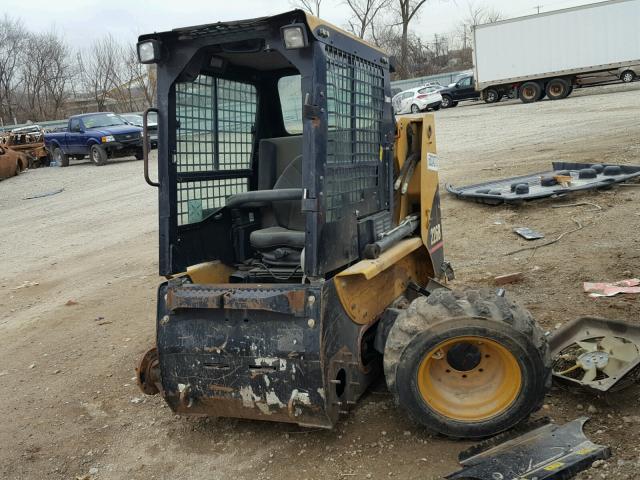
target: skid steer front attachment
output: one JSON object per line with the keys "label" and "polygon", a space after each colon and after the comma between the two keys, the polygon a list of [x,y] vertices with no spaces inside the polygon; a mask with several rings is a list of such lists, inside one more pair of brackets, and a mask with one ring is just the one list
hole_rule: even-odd
{"label": "skid steer front attachment", "polygon": [[205,285],[173,280],[159,287],[157,333],[157,368],[140,368],[138,380],[146,393],[154,392],[156,386],[174,412],[182,414],[248,418],[295,423],[302,425],[331,428],[365,390],[374,375],[380,373],[380,358],[362,351],[361,344],[366,344],[367,325],[357,325],[348,318],[338,300],[332,280],[321,286],[292,284],[270,285]]}

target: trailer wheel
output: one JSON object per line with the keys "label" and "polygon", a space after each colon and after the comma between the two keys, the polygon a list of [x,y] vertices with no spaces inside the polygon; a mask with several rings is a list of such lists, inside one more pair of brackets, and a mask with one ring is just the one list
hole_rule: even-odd
{"label": "trailer wheel", "polygon": [[520,100],[524,103],[532,103],[537,101],[541,98],[542,90],[541,86],[536,82],[526,82],[519,88],[519,96]]}
{"label": "trailer wheel", "polygon": [[53,158],[57,165],[61,167],[67,167],[69,164],[69,159],[68,155],[64,154],[64,153],[61,148],[57,147],[56,147],[53,152]]}
{"label": "trailer wheel", "polygon": [[547,97],[551,100],[557,100],[566,98],[570,94],[569,90],[570,86],[566,80],[560,78],[556,78],[549,81],[546,87],[546,93]]}
{"label": "trailer wheel", "polygon": [[496,89],[487,89],[485,93],[485,97],[484,99],[486,103],[494,103],[499,102],[501,96],[500,95]]}
{"label": "trailer wheel", "polygon": [[621,81],[625,83],[629,83],[634,81],[636,76],[634,72],[630,70],[629,70],[622,72],[622,73],[620,77]]}
{"label": "trailer wheel", "polygon": [[106,164],[107,160],[107,153],[103,148],[98,145],[92,145],[90,152],[90,157],[93,163],[97,166],[102,166]]}
{"label": "trailer wheel", "polygon": [[519,305],[489,290],[454,292],[441,288],[427,297],[420,297],[398,316],[388,335],[384,352],[384,369],[386,381],[396,403],[406,410],[413,420],[436,432],[456,438],[478,438],[496,434],[516,425],[542,406],[545,393],[551,385],[551,362],[546,339],[542,331],[534,322],[529,312]]}

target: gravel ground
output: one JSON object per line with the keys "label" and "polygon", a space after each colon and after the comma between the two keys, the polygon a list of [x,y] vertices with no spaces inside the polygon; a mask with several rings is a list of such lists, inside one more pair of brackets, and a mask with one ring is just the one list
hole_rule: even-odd
{"label": "gravel ground", "polygon": [[[227,419],[194,419],[174,417],[158,397],[144,397],[132,378],[137,359],[153,341],[155,291],[157,284],[157,193],[143,182],[141,162],[126,159],[98,168],[86,162],[74,162],[70,168],[37,169],[0,183],[0,265],[0,405],[0,477],[8,479],[162,479],[166,478],[249,479],[306,479],[373,478],[434,479],[457,468],[456,455],[470,443],[436,437],[414,425],[395,408],[383,384],[377,385],[334,431],[307,430],[296,426]],[[638,188],[622,187],[554,201],[542,201],[519,207],[492,207],[459,201],[443,192],[443,219],[447,256],[457,270],[455,285],[489,286],[495,275],[521,271],[525,280],[509,286],[510,294],[524,303],[548,331],[577,316],[596,315],[638,322],[637,296],[591,299],[580,290],[583,280],[610,281],[640,275]],[[435,113],[442,182],[457,185],[544,170],[555,160],[640,164],[640,87],[639,83],[578,90],[565,101],[526,105],[513,101],[492,105],[471,103]],[[586,414],[592,417],[586,428],[592,440],[612,446],[613,458],[582,474],[581,478],[635,479],[640,465],[640,387],[597,398],[580,391],[554,387],[541,413],[561,422]],[[574,218],[585,227],[551,246],[515,255],[504,255],[526,244],[511,232],[516,225],[534,228],[553,238],[575,227]],[[554,203],[569,204],[578,201],[596,203],[602,210],[592,211],[590,207],[550,208]],[[64,187],[63,193],[28,201],[24,197]]]}

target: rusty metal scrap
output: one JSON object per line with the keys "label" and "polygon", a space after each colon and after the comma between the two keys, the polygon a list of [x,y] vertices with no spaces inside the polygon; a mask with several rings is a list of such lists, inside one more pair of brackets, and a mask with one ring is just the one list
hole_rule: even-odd
{"label": "rusty metal scrap", "polygon": [[27,169],[29,162],[27,158],[24,154],[15,151],[6,147],[0,146],[0,180],[18,175],[23,171]]}
{"label": "rusty metal scrap", "polygon": [[274,288],[268,288],[255,286],[241,287],[234,285],[231,289],[223,286],[207,286],[195,285],[183,285],[177,288],[170,286],[167,292],[167,305],[170,310],[174,310],[182,308],[211,309],[252,310],[261,310],[289,314],[293,314],[297,316],[304,315],[305,309],[306,293],[304,289],[291,290]]}
{"label": "rusty metal scrap", "polygon": [[7,148],[20,153],[27,159],[29,168],[34,168],[48,164],[48,153],[44,144],[44,131],[38,124],[13,130],[7,134],[0,136],[0,146]]}

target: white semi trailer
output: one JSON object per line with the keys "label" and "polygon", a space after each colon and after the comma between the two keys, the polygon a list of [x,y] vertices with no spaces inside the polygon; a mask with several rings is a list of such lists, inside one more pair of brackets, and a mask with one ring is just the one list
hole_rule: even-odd
{"label": "white semi trailer", "polygon": [[565,98],[572,92],[574,85],[580,84],[580,77],[600,72],[614,72],[622,81],[634,81],[640,73],[640,0],[610,0],[597,3],[517,18],[477,26],[473,29],[475,84],[483,99],[489,103],[498,101],[506,94],[516,94],[525,104],[541,100],[545,95],[552,100]]}

